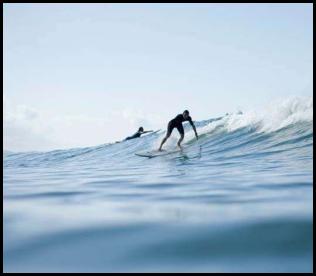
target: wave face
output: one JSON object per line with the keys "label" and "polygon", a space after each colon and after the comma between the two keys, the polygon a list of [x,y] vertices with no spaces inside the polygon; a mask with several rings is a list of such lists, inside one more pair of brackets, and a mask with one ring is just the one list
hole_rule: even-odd
{"label": "wave face", "polygon": [[[166,131],[160,131],[132,140],[92,147],[50,151],[51,152],[4,153],[4,272],[15,272],[194,272],[312,272],[313,176],[313,109],[312,100],[291,99],[260,113],[230,114],[222,117],[196,122],[200,140],[196,141],[189,125],[185,124],[184,151],[151,159],[134,156],[136,152],[157,148]],[[175,129],[165,148],[173,149],[179,136]]]}

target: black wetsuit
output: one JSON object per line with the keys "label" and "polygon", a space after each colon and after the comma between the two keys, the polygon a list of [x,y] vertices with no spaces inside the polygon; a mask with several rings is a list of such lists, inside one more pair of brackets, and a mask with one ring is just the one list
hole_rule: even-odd
{"label": "black wetsuit", "polygon": [[138,132],[135,133],[135,134],[131,136],[126,138],[125,140],[131,140],[129,139],[139,138],[140,137],[142,133],[138,131]]}
{"label": "black wetsuit", "polygon": [[176,128],[177,128],[180,134],[183,135],[184,135],[184,129],[182,123],[182,122],[187,121],[189,121],[192,126],[193,124],[192,119],[189,115],[187,119],[184,119],[183,115],[181,114],[178,115],[168,123],[167,134],[167,136],[170,136],[173,129]]}

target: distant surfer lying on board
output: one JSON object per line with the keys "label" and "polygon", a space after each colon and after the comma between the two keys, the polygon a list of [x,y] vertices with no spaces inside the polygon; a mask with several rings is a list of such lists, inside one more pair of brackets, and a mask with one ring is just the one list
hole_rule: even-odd
{"label": "distant surfer lying on board", "polygon": [[143,127],[140,127],[137,132],[133,135],[126,138],[125,140],[128,140],[138,138],[143,134],[150,132],[153,132],[153,130],[148,131],[144,131]]}
{"label": "distant surfer lying on board", "polygon": [[187,110],[186,109],[183,113],[178,115],[168,123],[167,132],[165,137],[164,137],[158,150],[161,151],[162,151],[162,147],[163,145],[167,140],[170,136],[174,128],[177,128],[181,136],[177,144],[180,149],[181,149],[181,145],[180,145],[184,137],[184,129],[182,123],[182,122],[187,121],[190,123],[195,133],[196,138],[198,139],[198,135],[196,131],[196,129],[191,117],[189,115],[189,111]]}

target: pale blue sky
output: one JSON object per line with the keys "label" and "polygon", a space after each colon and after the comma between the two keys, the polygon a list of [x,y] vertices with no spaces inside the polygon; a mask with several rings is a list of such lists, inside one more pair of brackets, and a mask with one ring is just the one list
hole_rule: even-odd
{"label": "pale blue sky", "polygon": [[283,98],[293,95],[310,95],[312,90],[313,53],[312,4],[4,4],[4,52],[5,148],[12,150],[37,150],[94,145],[121,139],[133,133],[140,124],[148,128],[165,128],[168,121],[185,109],[190,109],[193,120],[202,120],[222,115],[229,112],[260,107],[277,98]]}

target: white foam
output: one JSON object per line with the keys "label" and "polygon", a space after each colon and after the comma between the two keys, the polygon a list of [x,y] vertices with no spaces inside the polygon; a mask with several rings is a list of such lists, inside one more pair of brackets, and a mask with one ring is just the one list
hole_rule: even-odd
{"label": "white foam", "polygon": [[294,123],[306,121],[307,122],[313,122],[313,97],[305,98],[294,97],[285,100],[276,102],[268,108],[264,115],[263,120],[262,118],[263,123],[261,131],[268,132],[275,131],[282,128]]}
{"label": "white foam", "polygon": [[227,131],[233,131],[245,127],[252,127],[256,128],[258,132],[272,132],[283,128],[291,124],[299,122],[313,122],[313,97],[292,97],[285,100],[279,100],[272,102],[266,107],[260,110],[250,110],[241,114],[232,114],[224,117],[218,124],[222,123]]}

